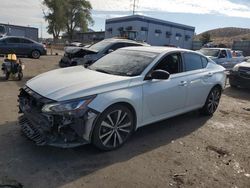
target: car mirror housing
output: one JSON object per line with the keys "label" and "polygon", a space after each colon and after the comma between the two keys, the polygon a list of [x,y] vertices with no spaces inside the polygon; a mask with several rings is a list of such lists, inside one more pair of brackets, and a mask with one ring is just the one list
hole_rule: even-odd
{"label": "car mirror housing", "polygon": [[159,70],[154,70],[151,74],[151,79],[166,80],[169,78],[170,74],[169,72],[163,70],[157,69]]}
{"label": "car mirror housing", "polygon": [[114,50],[113,49],[109,49],[108,52],[108,54],[113,52]]}

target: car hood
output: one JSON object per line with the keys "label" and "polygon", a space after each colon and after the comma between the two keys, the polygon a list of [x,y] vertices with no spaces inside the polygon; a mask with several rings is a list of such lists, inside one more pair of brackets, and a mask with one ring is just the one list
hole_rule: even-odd
{"label": "car hood", "polygon": [[241,67],[246,67],[250,68],[250,62],[244,62],[237,64]]}
{"label": "car hood", "polygon": [[129,84],[132,78],[130,77],[119,76],[107,74],[87,69],[81,66],[59,69],[47,72],[39,75],[30,80],[25,85],[37,93],[47,98],[57,101],[61,101],[79,98],[92,95],[110,91],[128,87]]}

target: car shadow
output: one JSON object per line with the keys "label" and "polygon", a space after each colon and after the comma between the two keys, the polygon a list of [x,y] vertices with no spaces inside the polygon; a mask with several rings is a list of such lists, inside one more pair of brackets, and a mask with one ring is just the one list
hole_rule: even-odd
{"label": "car shadow", "polygon": [[7,178],[19,182],[26,187],[58,187],[75,181],[89,174],[114,164],[130,160],[130,159],[139,155],[156,149],[162,146],[166,146],[175,140],[190,134],[198,129],[205,124],[209,117],[200,116],[197,112],[192,112],[180,116],[152,124],[142,128],[138,129],[128,142],[123,146],[115,151],[105,152],[97,150],[93,145],[87,145],[72,149],[63,149],[46,146],[42,147],[37,146],[20,134],[20,129],[16,122],[7,122],[0,126],[0,155],[0,183],[2,178]]}
{"label": "car shadow", "polygon": [[33,78],[34,77],[25,77],[25,76],[21,79],[23,80],[18,80],[14,78],[11,78],[7,80],[2,76],[4,75],[1,75],[0,78],[0,84],[2,82],[6,82],[15,83],[19,86],[17,87],[23,87],[24,84],[29,80]]}
{"label": "car shadow", "polygon": [[250,89],[238,88],[226,87],[224,91],[223,90],[223,94],[229,97],[235,98],[238,99],[250,101]]}

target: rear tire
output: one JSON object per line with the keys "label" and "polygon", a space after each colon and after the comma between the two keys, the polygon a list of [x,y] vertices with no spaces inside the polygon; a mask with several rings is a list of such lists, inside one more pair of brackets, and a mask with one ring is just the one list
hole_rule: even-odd
{"label": "rear tire", "polygon": [[117,104],[112,106],[108,108],[101,114],[96,122],[93,132],[92,139],[92,143],[99,149],[107,151],[116,149],[122,146],[129,138],[132,134],[134,130],[135,122],[134,115],[131,110],[127,107],[126,106]]}
{"label": "rear tire", "polygon": [[31,57],[34,59],[39,59],[41,55],[40,51],[36,50],[33,50],[31,54]]}
{"label": "rear tire", "polygon": [[18,80],[21,81],[23,77],[23,73],[21,72],[19,72],[18,75]]}
{"label": "rear tire", "polygon": [[221,95],[221,88],[217,86],[213,88],[212,88],[206,100],[206,102],[202,109],[201,108],[201,113],[204,115],[210,116],[213,115],[213,114],[216,110],[219,104],[220,99]]}
{"label": "rear tire", "polygon": [[7,71],[5,75],[5,80],[8,80],[10,75],[9,71],[8,73]]}

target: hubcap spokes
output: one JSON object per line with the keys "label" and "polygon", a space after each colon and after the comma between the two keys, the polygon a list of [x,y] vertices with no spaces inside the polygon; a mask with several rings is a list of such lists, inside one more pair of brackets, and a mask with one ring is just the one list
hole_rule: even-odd
{"label": "hubcap spokes", "polygon": [[213,90],[215,91],[212,91],[209,97],[208,102],[208,109],[210,113],[214,113],[216,110],[219,104],[220,96],[220,92],[217,90]]}
{"label": "hubcap spokes", "polygon": [[103,144],[104,145],[108,147],[112,147],[114,148],[123,143],[127,138],[132,130],[132,123],[130,118],[127,113],[121,110],[117,110],[108,114],[105,119],[101,122],[101,125],[99,133],[99,137]]}

